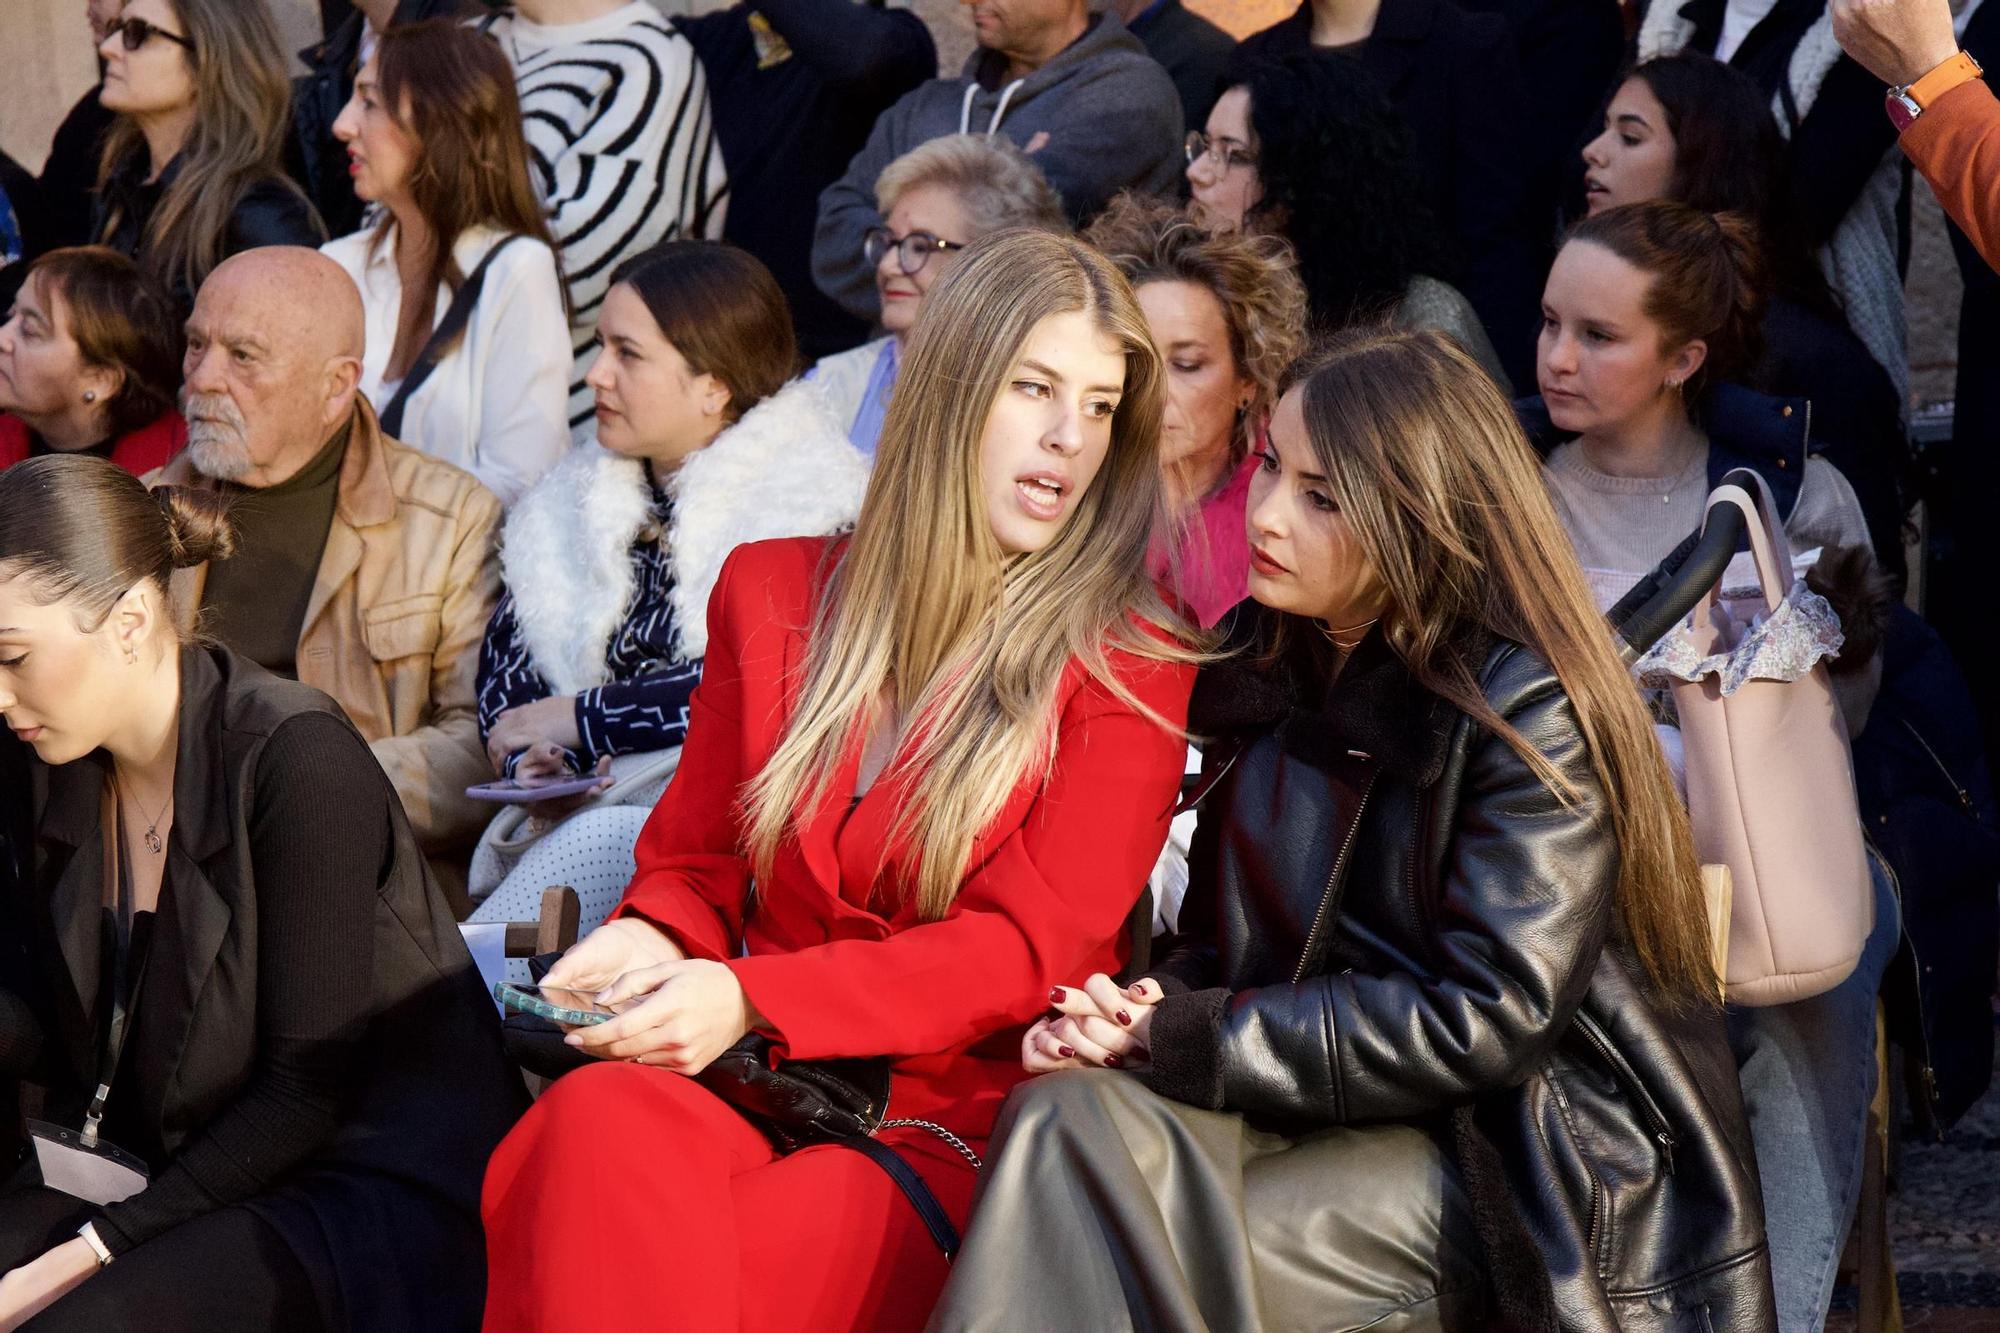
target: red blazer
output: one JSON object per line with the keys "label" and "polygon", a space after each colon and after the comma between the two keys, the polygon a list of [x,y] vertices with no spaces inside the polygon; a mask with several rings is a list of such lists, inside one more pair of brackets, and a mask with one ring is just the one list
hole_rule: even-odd
{"label": "red blazer", "polygon": [[[1023,783],[977,842],[958,895],[945,918],[925,923],[900,892],[899,846],[883,850],[908,781],[886,774],[848,814],[859,757],[858,744],[797,839],[780,846],[771,877],[749,904],[750,870],[741,847],[740,787],[761,768],[780,738],[803,662],[822,556],[836,537],[765,541],[739,547],[727,560],[709,602],[709,644],[679,769],[637,840],[637,872],[616,915],[636,914],[664,928],[691,956],[726,961],[792,1058],[895,1055],[889,1115],[934,1118],[970,1140],[984,1140],[1007,1090],[1021,1079],[1020,1030],[1046,1010],[1048,989],[1122,966],[1122,927],[1163,844],[1184,765],[1184,740],[1129,708],[1073,662],[1060,685],[1056,763],[1046,784]],[[1111,654],[1120,682],[1177,728],[1183,724],[1194,668]]]}
{"label": "red blazer", "polygon": [[[167,462],[183,448],[187,441],[187,426],[178,411],[169,409],[154,421],[120,438],[113,446],[110,457],[113,463],[136,476],[142,476]],[[30,436],[27,424],[11,414],[0,414],[0,470],[29,458]]]}

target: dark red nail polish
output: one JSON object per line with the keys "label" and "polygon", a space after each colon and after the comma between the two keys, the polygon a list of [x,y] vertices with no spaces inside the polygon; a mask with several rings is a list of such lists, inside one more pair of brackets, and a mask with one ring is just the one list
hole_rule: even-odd
{"label": "dark red nail polish", "polygon": [[1074,1058],[1075,1053],[1073,1049],[1066,1045],[1064,1046],[1059,1046],[1059,1055],[1065,1059]]}
{"label": "dark red nail polish", "polygon": [[1133,1021],[1127,1011],[1119,1010],[1116,1015],[1117,1019],[1121,1025],[1130,1026]]}
{"label": "dark red nail polish", "polygon": [[1112,1054],[1108,1054],[1105,1058],[1105,1063],[1108,1067],[1117,1068],[1122,1066],[1122,1062],[1119,1056]]}
{"label": "dark red nail polish", "polygon": [[1064,988],[1056,987],[1051,990],[1049,996],[1050,1003],[1054,1005],[1059,1005],[1063,1003],[1065,996]]}

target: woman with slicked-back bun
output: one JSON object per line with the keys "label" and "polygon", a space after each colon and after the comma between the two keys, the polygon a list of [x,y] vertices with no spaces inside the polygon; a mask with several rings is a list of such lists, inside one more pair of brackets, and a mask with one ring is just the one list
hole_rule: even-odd
{"label": "woman with slicked-back bun", "polygon": [[228,522],[227,507],[220,493],[173,486],[161,486],[149,493],[167,519],[169,559],[172,568],[192,568],[216,559],[226,559],[235,553],[234,530]]}
{"label": "woman with slicked-back bun", "polygon": [[484,1298],[477,1190],[487,1155],[520,1110],[521,1089],[500,1052],[494,1015],[386,778],[351,725],[328,697],[185,635],[167,594],[171,572],[229,554],[234,542],[226,511],[213,494],[169,487],[152,492],[109,460],[54,454],[0,471],[0,772],[11,777],[0,813],[0,894],[15,917],[0,924],[0,1077],[34,1080],[48,1091],[27,1164],[0,1186],[0,1328],[261,1327],[303,1330],[471,1328]]}

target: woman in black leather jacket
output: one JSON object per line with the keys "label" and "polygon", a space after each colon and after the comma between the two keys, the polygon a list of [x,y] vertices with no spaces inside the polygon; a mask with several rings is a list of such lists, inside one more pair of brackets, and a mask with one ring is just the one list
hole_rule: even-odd
{"label": "woman in black leather jacket", "polygon": [[1369,333],[1349,336],[1280,401],[1250,505],[1251,596],[1229,631],[1240,652],[1204,672],[1190,726],[1206,742],[1201,811],[1179,939],[1165,961],[1128,989],[1100,976],[1051,994],[1052,1013],[1023,1040],[1027,1068],[1058,1073],[1021,1086],[1002,1115],[974,1224],[932,1328],[1752,1330],[1773,1327],[1768,1262],[1752,1154],[1719,1014],[1693,846],[1660,755],[1505,402],[1468,357],[1436,334]]}

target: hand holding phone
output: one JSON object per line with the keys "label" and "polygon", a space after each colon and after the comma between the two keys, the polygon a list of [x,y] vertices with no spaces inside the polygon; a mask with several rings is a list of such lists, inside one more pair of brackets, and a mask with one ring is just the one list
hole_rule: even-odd
{"label": "hand holding phone", "polygon": [[604,1023],[634,1003],[638,997],[610,1006],[597,1004],[595,992],[559,987],[524,985],[505,981],[494,984],[494,995],[503,1007],[512,1011],[534,1015],[566,1027],[588,1027]]}

